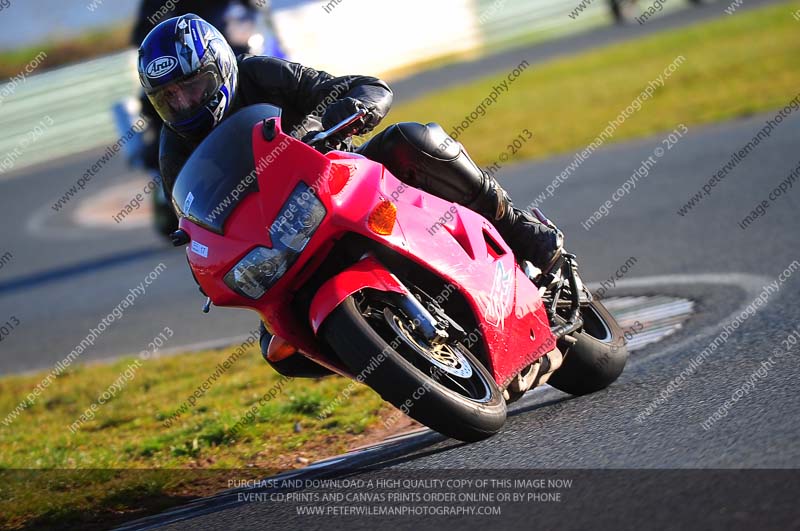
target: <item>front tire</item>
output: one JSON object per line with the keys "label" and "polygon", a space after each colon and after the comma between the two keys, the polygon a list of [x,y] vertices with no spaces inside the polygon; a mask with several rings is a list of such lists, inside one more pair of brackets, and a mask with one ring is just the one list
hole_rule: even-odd
{"label": "front tire", "polygon": [[[382,308],[382,301],[363,298],[359,305],[351,295],[326,319],[320,335],[333,349],[353,374],[360,378],[383,398],[419,422],[443,434],[458,440],[471,442],[487,438],[500,430],[506,420],[506,405],[501,392],[488,370],[468,350],[458,343],[453,348],[461,370],[470,373],[469,380],[461,380],[448,373],[441,372],[435,377],[426,373],[423,357],[415,353],[400,336],[392,333],[389,325],[381,326],[381,317],[391,305]],[[464,393],[454,391],[459,385],[463,385]]]}
{"label": "front tire", "polygon": [[623,332],[616,320],[600,302],[592,300],[582,311],[585,326],[578,332],[571,335],[577,340],[573,346],[562,340],[559,345],[565,355],[563,364],[550,378],[547,383],[564,392],[574,395],[585,395],[604,389],[616,380],[623,371],[629,357]]}

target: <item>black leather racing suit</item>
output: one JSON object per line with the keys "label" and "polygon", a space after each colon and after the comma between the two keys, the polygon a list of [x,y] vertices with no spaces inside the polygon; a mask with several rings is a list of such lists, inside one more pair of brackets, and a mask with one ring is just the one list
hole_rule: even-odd
{"label": "black leather racing suit", "polygon": [[[390,127],[359,148],[358,152],[385,165],[394,175],[408,183],[443,198],[469,207],[491,220],[516,252],[515,240],[532,238],[530,234],[517,235],[519,211],[512,208],[507,196],[497,183],[471,160],[461,145],[436,124],[399,123]],[[281,59],[261,56],[239,56],[239,83],[229,115],[244,106],[267,102],[282,108],[282,125],[300,139],[308,132],[321,129],[322,115],[331,102],[351,97],[361,103],[371,112],[364,131],[371,130],[387,115],[393,99],[393,93],[385,82],[375,77],[354,75],[338,77]],[[201,139],[191,140],[182,137],[165,125],[160,138],[160,168],[166,192],[169,197],[177,174]],[[519,258],[537,261],[536,253],[522,252]],[[535,223],[540,232],[546,233],[545,226],[526,219],[530,223]]]}
{"label": "black leather racing suit", "polygon": [[[297,138],[301,138],[309,131],[321,129],[321,115],[331,102],[349,97],[359,101],[372,113],[368,126],[373,128],[387,114],[391,106],[393,93],[386,83],[374,77],[356,75],[337,77],[294,63],[272,57],[243,55],[238,58],[238,83],[234,101],[228,115],[245,106],[262,103],[268,103],[282,108],[282,126],[285,131],[292,131]],[[185,139],[167,126],[163,126],[161,134],[160,145],[160,168],[166,191],[169,196],[178,173],[189,156],[201,139]]]}

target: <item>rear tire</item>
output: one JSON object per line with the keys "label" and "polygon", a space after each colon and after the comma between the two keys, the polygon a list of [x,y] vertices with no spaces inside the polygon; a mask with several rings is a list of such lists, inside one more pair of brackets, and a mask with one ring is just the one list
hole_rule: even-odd
{"label": "rear tire", "polygon": [[574,395],[584,395],[604,389],[616,380],[623,371],[629,357],[623,332],[616,320],[600,302],[594,301],[582,310],[585,325],[579,332],[571,334],[578,341],[571,346],[563,340],[558,343],[565,355],[563,364],[550,378],[547,383],[564,392]]}
{"label": "rear tire", "polygon": [[506,417],[506,405],[501,392],[488,370],[462,345],[458,345],[459,351],[470,365],[474,375],[485,387],[485,396],[479,400],[475,400],[454,391],[427,374],[397,351],[401,343],[396,337],[388,340],[397,346],[393,349],[362,313],[352,295],[342,303],[326,320],[321,331],[321,336],[333,349],[354,375],[359,376],[385,400],[391,403],[419,422],[449,437],[468,442],[484,439],[498,432],[504,424]]}

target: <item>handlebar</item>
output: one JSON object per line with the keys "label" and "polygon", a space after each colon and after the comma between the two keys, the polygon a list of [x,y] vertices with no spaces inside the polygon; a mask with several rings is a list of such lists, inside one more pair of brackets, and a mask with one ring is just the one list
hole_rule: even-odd
{"label": "handlebar", "polygon": [[361,110],[325,131],[320,132],[307,143],[312,146],[329,138],[341,132],[357,122],[367,116],[368,111],[364,110]]}

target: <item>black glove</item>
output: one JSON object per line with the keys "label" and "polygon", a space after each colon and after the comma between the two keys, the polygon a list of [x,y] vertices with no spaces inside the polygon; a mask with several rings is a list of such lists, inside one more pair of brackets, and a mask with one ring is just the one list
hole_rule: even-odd
{"label": "black glove", "polygon": [[[367,110],[366,106],[360,101],[350,97],[337,101],[328,106],[322,118],[322,125],[325,130],[329,129],[339,123],[360,111]],[[369,111],[365,118],[353,125],[354,132],[361,131],[365,123],[369,122],[370,116]]]}
{"label": "black glove", "polygon": [[317,135],[322,131],[317,130],[313,130],[308,132],[302,137],[301,141],[306,144],[307,144]]}
{"label": "black glove", "polygon": [[[328,139],[320,143],[315,144],[313,147],[322,153],[326,153],[332,150],[351,151],[352,149],[349,143],[340,138],[330,137]],[[322,131],[314,130],[305,134],[301,140],[305,144],[310,145],[309,142]]]}

